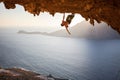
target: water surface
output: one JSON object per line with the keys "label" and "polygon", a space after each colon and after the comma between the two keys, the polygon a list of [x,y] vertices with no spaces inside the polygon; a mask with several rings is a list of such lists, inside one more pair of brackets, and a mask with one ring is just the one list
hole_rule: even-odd
{"label": "water surface", "polygon": [[70,38],[58,37],[54,37],[39,35],[32,35],[22,34],[18,34],[14,31],[8,32],[10,30],[4,30],[4,29],[0,31],[0,66],[5,67],[20,67],[35,71],[41,74],[47,74],[45,75],[51,74],[57,77],[69,78],[73,80],[117,80],[116,76],[117,76],[118,71],[120,71],[120,40],[92,40],[80,39]]}

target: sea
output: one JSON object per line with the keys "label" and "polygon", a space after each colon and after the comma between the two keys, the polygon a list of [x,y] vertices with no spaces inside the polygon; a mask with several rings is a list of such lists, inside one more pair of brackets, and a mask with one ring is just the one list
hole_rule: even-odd
{"label": "sea", "polygon": [[37,34],[19,34],[17,30],[5,29],[0,29],[0,66],[4,68],[11,68],[15,67],[20,68],[24,68],[38,73],[41,74],[47,75],[52,74],[54,77],[65,78],[72,80],[120,80],[120,41],[119,39],[99,40],[92,40],[80,38],[62,37],[48,36]]}

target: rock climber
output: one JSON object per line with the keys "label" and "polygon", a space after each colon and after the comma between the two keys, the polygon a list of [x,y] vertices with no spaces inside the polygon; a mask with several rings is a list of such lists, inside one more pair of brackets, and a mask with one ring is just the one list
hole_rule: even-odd
{"label": "rock climber", "polygon": [[71,34],[68,29],[69,25],[71,22],[74,16],[73,12],[72,14],[67,16],[66,21],[64,21],[65,17],[65,12],[63,15],[63,19],[61,25],[61,26],[65,26],[66,29],[69,35],[71,35]]}

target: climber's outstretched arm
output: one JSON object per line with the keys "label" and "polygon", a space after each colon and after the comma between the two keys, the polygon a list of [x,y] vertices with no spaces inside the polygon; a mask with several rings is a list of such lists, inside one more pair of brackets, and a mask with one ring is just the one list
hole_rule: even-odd
{"label": "climber's outstretched arm", "polygon": [[65,18],[65,12],[63,15],[63,22]]}

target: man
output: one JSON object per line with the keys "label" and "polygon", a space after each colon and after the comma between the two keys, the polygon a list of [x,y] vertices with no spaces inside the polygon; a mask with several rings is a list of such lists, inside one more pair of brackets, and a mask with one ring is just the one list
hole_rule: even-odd
{"label": "man", "polygon": [[65,14],[64,12],[63,19],[61,25],[61,26],[65,26],[66,29],[69,35],[71,35],[71,34],[68,29],[69,26],[68,26],[71,22],[74,16],[73,12],[72,14],[67,16],[66,21],[64,21],[65,15]]}

